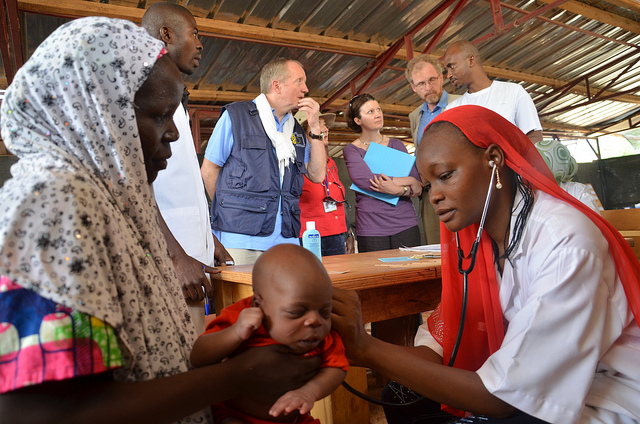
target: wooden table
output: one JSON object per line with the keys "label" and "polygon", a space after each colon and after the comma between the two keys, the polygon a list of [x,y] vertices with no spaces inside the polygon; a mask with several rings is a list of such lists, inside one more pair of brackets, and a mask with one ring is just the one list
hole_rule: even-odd
{"label": "wooden table", "polygon": [[[383,251],[325,257],[323,263],[329,274],[334,286],[342,289],[355,290],[360,296],[364,323],[375,322],[406,316],[434,309],[439,302],[441,291],[441,282],[440,259],[421,259],[416,261],[382,262],[378,258],[391,258],[411,256],[415,252],[404,252],[397,250]],[[312,412],[313,416],[320,419],[323,424],[369,424],[369,411],[367,402],[354,396],[341,386],[331,396],[316,404]],[[222,273],[211,276],[215,291],[216,312],[240,299],[251,295],[251,272],[254,265],[241,265],[229,267],[222,267]],[[365,369],[355,367],[349,370],[346,381],[357,390],[366,392],[367,384]]]}

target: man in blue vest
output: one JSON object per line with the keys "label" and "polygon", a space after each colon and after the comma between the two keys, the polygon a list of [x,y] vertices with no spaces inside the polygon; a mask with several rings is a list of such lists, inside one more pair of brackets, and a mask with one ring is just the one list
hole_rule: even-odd
{"label": "man in blue vest", "polygon": [[[207,146],[201,171],[207,192],[212,199],[211,222],[214,233],[233,257],[236,265],[253,263],[262,252],[275,245],[283,243],[299,244],[300,224],[300,209],[298,203],[302,190],[304,173],[314,182],[323,182],[326,170],[326,156],[320,127],[318,102],[304,95],[308,92],[304,69],[298,61],[279,58],[263,66],[260,78],[261,93],[255,100],[231,103],[223,109]],[[305,112],[310,129],[309,139],[291,112],[297,109]]]}

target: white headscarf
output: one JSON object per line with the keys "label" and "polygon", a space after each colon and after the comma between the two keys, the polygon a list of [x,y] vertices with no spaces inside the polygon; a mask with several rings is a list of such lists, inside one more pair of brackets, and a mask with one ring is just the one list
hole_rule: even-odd
{"label": "white headscarf", "polygon": [[135,94],[145,80],[164,45],[145,31],[129,21],[92,17],[72,21],[60,27],[41,44],[28,62],[18,72],[3,101],[1,127],[3,139],[20,160],[11,170],[13,176],[0,190],[0,272],[22,286],[42,296],[98,318],[114,327],[126,362],[115,374],[117,380],[138,381],[176,374],[187,370],[189,353],[196,336],[159,226],[152,186],[148,183],[133,104]]}

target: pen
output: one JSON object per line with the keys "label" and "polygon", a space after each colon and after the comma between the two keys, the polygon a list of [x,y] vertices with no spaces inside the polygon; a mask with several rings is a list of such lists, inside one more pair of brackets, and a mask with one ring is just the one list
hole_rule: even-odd
{"label": "pen", "polygon": [[[203,287],[205,298],[204,297],[205,305],[204,303],[205,315],[207,316],[209,315],[210,307],[210,301],[208,295],[204,286]],[[202,265],[203,273],[205,269],[205,265]]]}

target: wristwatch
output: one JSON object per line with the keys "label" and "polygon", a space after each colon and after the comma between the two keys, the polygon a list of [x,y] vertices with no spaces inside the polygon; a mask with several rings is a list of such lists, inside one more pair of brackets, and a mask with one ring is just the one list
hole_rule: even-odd
{"label": "wristwatch", "polygon": [[319,136],[311,132],[308,133],[308,134],[310,138],[321,140],[324,138],[324,134],[322,131]]}
{"label": "wristwatch", "polygon": [[403,188],[404,190],[402,195],[404,195],[402,196],[406,195],[408,190],[407,186],[403,186]]}

